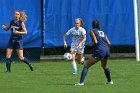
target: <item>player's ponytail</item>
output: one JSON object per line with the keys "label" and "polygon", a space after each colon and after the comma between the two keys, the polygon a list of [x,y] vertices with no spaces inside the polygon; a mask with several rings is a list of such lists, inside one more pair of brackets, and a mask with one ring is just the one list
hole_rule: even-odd
{"label": "player's ponytail", "polygon": [[26,11],[22,11],[21,13],[20,11],[20,20],[24,22],[27,21],[27,16],[25,12]]}
{"label": "player's ponytail", "polygon": [[84,26],[85,25],[84,21],[80,18],[81,24],[81,26]]}

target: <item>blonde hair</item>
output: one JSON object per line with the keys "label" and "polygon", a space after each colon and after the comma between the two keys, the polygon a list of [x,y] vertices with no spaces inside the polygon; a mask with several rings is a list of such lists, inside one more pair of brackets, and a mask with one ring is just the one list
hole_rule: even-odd
{"label": "blonde hair", "polygon": [[77,18],[76,17],[75,22],[78,21],[80,21],[82,27],[83,25],[84,27],[84,22],[81,18]]}
{"label": "blonde hair", "polygon": [[27,21],[27,16],[25,12],[26,11],[22,11],[21,13],[20,11],[20,20],[23,21]]}
{"label": "blonde hair", "polygon": [[24,22],[27,21],[27,16],[25,12],[26,11],[15,11],[15,13],[18,12],[20,13],[20,18],[19,19]]}

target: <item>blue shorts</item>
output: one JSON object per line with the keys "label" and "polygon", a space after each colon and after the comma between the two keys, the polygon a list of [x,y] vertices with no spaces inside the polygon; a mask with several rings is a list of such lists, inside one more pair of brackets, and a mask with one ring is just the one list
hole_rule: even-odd
{"label": "blue shorts", "polygon": [[109,49],[105,49],[107,50],[95,50],[92,55],[93,57],[97,57],[97,59],[105,59],[110,57],[110,53]]}
{"label": "blue shorts", "polygon": [[22,50],[23,48],[23,42],[22,41],[18,41],[16,42],[9,42],[7,48],[14,49],[18,49]]}

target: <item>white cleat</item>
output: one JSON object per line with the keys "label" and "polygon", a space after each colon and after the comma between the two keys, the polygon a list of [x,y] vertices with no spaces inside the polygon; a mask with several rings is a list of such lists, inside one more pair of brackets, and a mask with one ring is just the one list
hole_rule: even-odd
{"label": "white cleat", "polygon": [[77,75],[78,74],[77,71],[74,71],[73,75]]}
{"label": "white cleat", "polygon": [[85,57],[82,57],[82,64],[81,62],[82,65],[85,64]]}
{"label": "white cleat", "polygon": [[84,86],[84,83],[76,83],[75,86]]}
{"label": "white cleat", "polygon": [[79,73],[75,72],[74,71],[73,75],[77,75]]}
{"label": "white cleat", "polygon": [[113,84],[113,81],[109,81],[111,82],[107,82],[106,84]]}
{"label": "white cleat", "polygon": [[85,57],[82,57],[82,61],[85,61]]}

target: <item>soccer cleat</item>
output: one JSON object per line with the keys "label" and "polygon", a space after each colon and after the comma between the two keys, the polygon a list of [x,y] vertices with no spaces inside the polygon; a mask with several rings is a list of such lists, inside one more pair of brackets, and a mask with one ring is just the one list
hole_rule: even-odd
{"label": "soccer cleat", "polygon": [[82,61],[81,65],[85,64],[85,61]]}
{"label": "soccer cleat", "polygon": [[82,66],[85,62],[85,57],[82,57],[82,64],[81,62]]}
{"label": "soccer cleat", "polygon": [[6,70],[6,73],[10,73],[11,71],[10,70]]}
{"label": "soccer cleat", "polygon": [[75,86],[84,86],[84,83],[76,83]]}
{"label": "soccer cleat", "polygon": [[73,75],[77,75],[79,73],[75,72],[74,71]]}
{"label": "soccer cleat", "polygon": [[33,67],[30,63],[29,67],[31,71],[34,71]]}
{"label": "soccer cleat", "polygon": [[77,71],[74,71],[73,75],[77,75],[78,74]]}
{"label": "soccer cleat", "polygon": [[106,84],[113,84],[113,81],[109,81],[111,82],[107,82]]}

